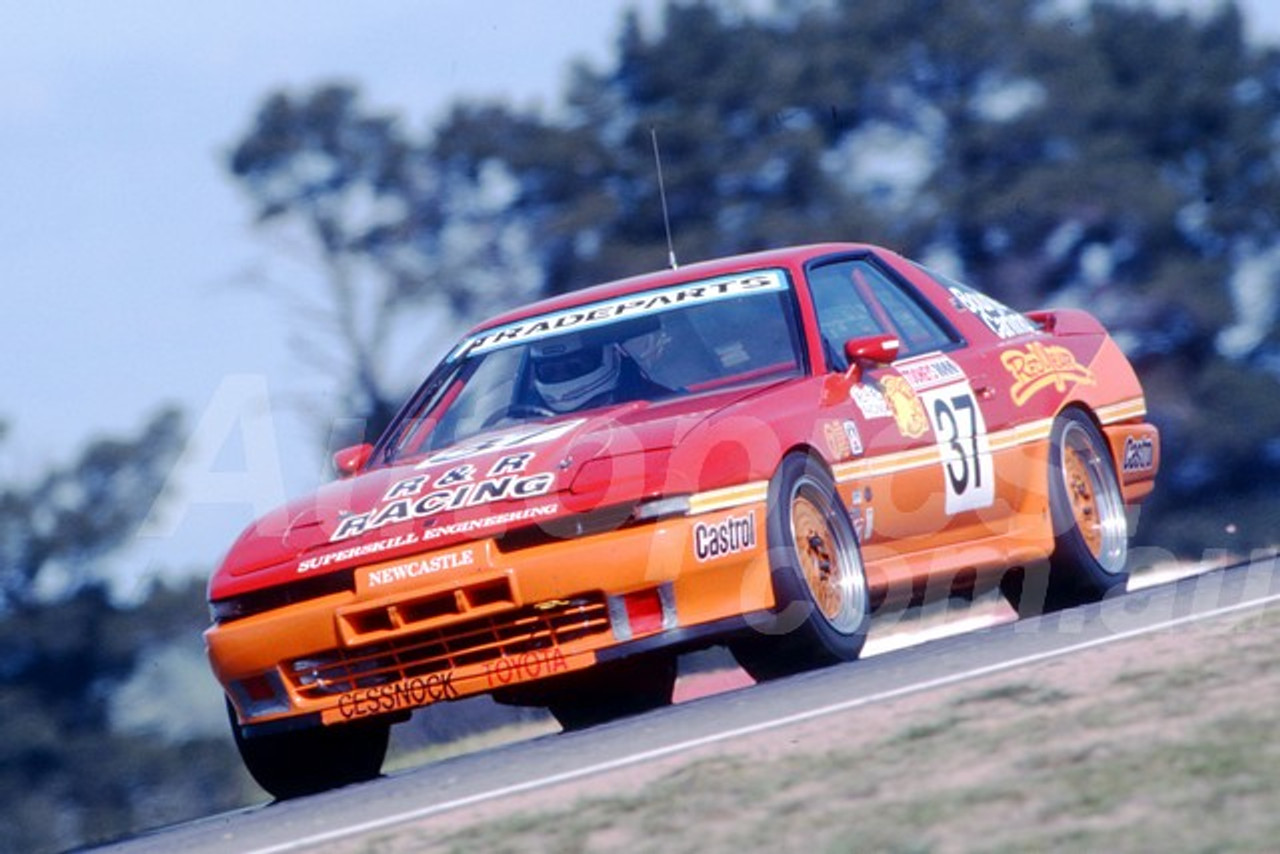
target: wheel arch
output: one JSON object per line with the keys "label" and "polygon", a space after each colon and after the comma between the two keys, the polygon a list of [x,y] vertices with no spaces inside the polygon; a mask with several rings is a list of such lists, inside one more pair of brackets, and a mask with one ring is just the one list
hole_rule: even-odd
{"label": "wheel arch", "polygon": [[794,456],[806,458],[807,463],[818,466],[832,482],[836,492],[837,504],[848,519],[849,515],[844,496],[840,494],[840,483],[836,477],[833,463],[813,444],[809,442],[797,442],[782,451],[773,470],[769,476],[769,492],[770,498],[774,498],[774,491],[777,487],[778,475],[782,468],[785,460]]}
{"label": "wheel arch", "polygon": [[[1069,411],[1079,412],[1087,418],[1098,432],[1105,439],[1107,432],[1106,426],[1099,417],[1095,408],[1086,401],[1081,399],[1075,399],[1068,401],[1056,411],[1053,417],[1054,422]],[[1119,472],[1121,467],[1122,460],[1117,457],[1115,450],[1108,441],[1107,449],[1114,471]]]}
{"label": "wheel arch", "polygon": [[784,459],[793,455],[803,455],[822,466],[828,475],[834,479],[834,466],[812,442],[795,442],[781,453],[775,472],[780,468]]}
{"label": "wheel arch", "polygon": [[738,639],[729,647],[741,665],[759,681],[858,658],[865,640],[870,618],[870,593],[857,534],[837,485],[831,465],[816,449],[805,443],[796,443],[783,454],[769,482],[769,510],[765,520],[771,581],[775,594],[774,617],[756,627],[759,634]]}

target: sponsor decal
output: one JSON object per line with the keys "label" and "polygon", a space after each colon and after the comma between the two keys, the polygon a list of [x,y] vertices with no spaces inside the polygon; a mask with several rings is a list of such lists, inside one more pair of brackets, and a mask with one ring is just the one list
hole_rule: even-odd
{"label": "sponsor decal", "polygon": [[1066,391],[1069,385],[1083,384],[1095,385],[1094,373],[1077,361],[1075,355],[1066,347],[1033,342],[1024,349],[1003,351],[1001,361],[1014,380],[1009,392],[1016,406],[1022,406],[1040,391],[1051,387],[1060,393]]}
{"label": "sponsor decal", "polygon": [[929,427],[929,421],[919,397],[911,386],[901,376],[887,376],[882,380],[883,394],[901,434],[908,438],[917,438],[924,435]]}
{"label": "sponsor decal", "polygon": [[488,662],[484,665],[488,688],[505,686],[517,681],[525,681],[552,675],[569,670],[564,654],[556,647],[550,649],[536,650],[513,656],[505,656],[493,662]]}
{"label": "sponsor decal", "polygon": [[694,552],[698,561],[703,562],[756,548],[757,543],[755,510],[744,516],[730,516],[717,523],[698,522],[694,527]]}
{"label": "sponsor decal", "polygon": [[340,563],[416,544],[419,542],[419,534],[411,532],[406,534],[331,552],[326,554],[301,561],[295,570],[300,574],[336,563]]}
{"label": "sponsor decal", "polygon": [[343,718],[349,720],[411,708],[438,701],[458,699],[459,695],[453,684],[454,672],[418,677],[346,693],[339,698],[338,709]]}
{"label": "sponsor decal", "polygon": [[468,548],[460,551],[421,557],[369,569],[365,575],[365,587],[369,589],[392,586],[405,581],[410,581],[445,570],[469,567],[476,564],[475,549]]}
{"label": "sponsor decal", "polygon": [[848,459],[851,455],[851,451],[848,445],[847,439],[842,428],[835,422],[823,422],[823,432],[829,455],[836,460]]}
{"label": "sponsor decal", "polygon": [[478,519],[464,520],[446,525],[427,529],[422,532],[421,539],[426,542],[444,537],[467,533],[472,533],[506,526],[539,518],[543,518],[557,515],[560,509],[558,504],[552,503],[509,512],[492,515]]}
{"label": "sponsor decal", "polygon": [[916,392],[966,379],[963,370],[947,356],[939,354],[908,362],[895,364],[894,369]]}
{"label": "sponsor decal", "polygon": [[580,418],[544,426],[527,427],[488,437],[478,442],[466,443],[440,451],[428,457],[417,465],[416,469],[425,469],[499,451],[534,446],[555,440],[567,435],[587,420]]}
{"label": "sponsor decal", "polygon": [[1007,339],[1039,331],[1037,326],[1030,319],[988,296],[979,292],[959,287],[951,287],[950,292],[959,307],[972,313],[989,329],[1001,339]]}
{"label": "sponsor decal", "polygon": [[877,388],[871,385],[857,384],[850,387],[849,396],[858,407],[865,418],[869,419],[892,417],[893,413],[883,393]]}
{"label": "sponsor decal", "polygon": [[852,511],[852,521],[857,539],[860,544],[869,542],[873,536],[874,528],[874,508],[869,506],[864,509],[858,508]]}
{"label": "sponsor decal", "polygon": [[1130,435],[1125,441],[1123,455],[1122,469],[1124,473],[1132,473],[1152,470],[1154,464],[1154,442],[1148,437],[1136,439]]}
{"label": "sponsor decal", "polygon": [[550,472],[525,474],[528,465],[535,457],[534,452],[522,452],[499,458],[481,479],[476,479],[477,471],[473,464],[456,465],[436,476],[424,474],[402,480],[392,485],[384,496],[382,506],[364,513],[348,515],[341,520],[330,539],[337,541],[364,534],[388,525],[419,519],[429,519],[444,511],[454,511],[506,500],[523,500],[547,494],[553,487],[556,475]]}
{"label": "sponsor decal", "polygon": [[626,319],[748,294],[784,290],[787,283],[780,270],[764,270],[755,272],[684,284],[660,290],[636,294],[525,320],[480,333],[464,341],[455,352],[454,359],[503,347],[557,335],[572,329],[578,331],[614,323]]}
{"label": "sponsor decal", "polygon": [[857,425],[853,421],[845,420],[842,424],[849,446],[851,455],[856,456],[861,456],[864,452],[864,446]]}
{"label": "sponsor decal", "polygon": [[936,438],[944,477],[945,511],[948,515],[988,507],[994,503],[994,469],[983,414],[968,383],[962,382],[922,393],[923,402]]}
{"label": "sponsor decal", "polygon": [[825,422],[823,426],[824,435],[831,457],[836,460],[845,460],[862,454],[864,450],[859,432],[855,423],[847,420],[840,423],[834,422]]}

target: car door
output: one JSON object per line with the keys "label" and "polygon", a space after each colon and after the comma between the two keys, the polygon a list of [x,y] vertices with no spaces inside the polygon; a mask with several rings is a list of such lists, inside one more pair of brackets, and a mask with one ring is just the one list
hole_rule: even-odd
{"label": "car door", "polygon": [[970,353],[964,340],[940,311],[929,306],[912,287],[868,254],[812,265],[806,272],[829,371],[848,371],[844,342],[873,335],[893,334],[899,341],[898,355],[891,363],[867,365],[849,386],[846,409],[864,438],[864,456],[853,465],[843,466],[836,476],[864,533],[863,546],[867,560],[898,558],[996,537],[1007,531],[1008,513],[996,499],[998,475],[990,444],[990,431],[1005,427],[991,402],[988,366]]}

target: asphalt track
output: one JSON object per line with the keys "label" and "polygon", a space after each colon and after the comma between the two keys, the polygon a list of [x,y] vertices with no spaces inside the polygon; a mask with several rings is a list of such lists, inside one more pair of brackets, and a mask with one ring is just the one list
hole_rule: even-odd
{"label": "asphalt track", "polygon": [[1280,564],[1274,554],[1178,580],[1153,583],[1098,604],[1042,618],[1004,623],[903,647],[892,643],[859,662],[707,697],[584,732],[552,735],[449,759],[364,784],[288,802],[266,804],[158,830],[95,850],[115,852],[250,852],[260,854],[309,851],[330,842],[352,839],[406,822],[678,754],[696,748],[1018,668],[1032,668],[1045,661],[1154,632],[1173,631],[1214,617],[1280,606]]}

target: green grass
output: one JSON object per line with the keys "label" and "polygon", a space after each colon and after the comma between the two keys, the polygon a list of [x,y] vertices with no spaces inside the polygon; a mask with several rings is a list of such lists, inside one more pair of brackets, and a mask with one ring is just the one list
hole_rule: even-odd
{"label": "green grass", "polygon": [[342,844],[339,850],[369,852],[735,852],[998,852],[1103,850],[1120,852],[1273,850],[1280,833],[1280,749],[1274,735],[1280,723],[1280,616],[1269,613],[1124,642],[1056,662],[822,719],[796,729],[742,740],[655,773],[618,772],[493,808],[483,821],[468,822],[466,814],[442,817]]}

